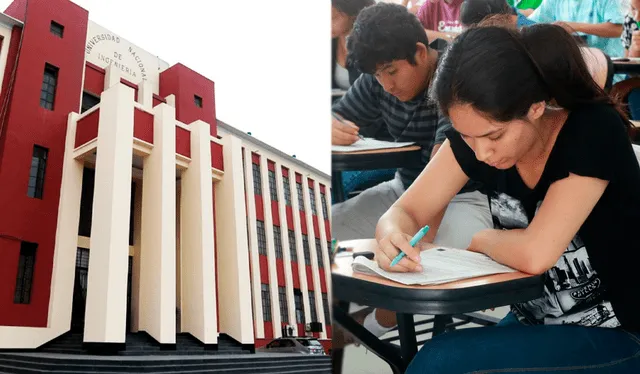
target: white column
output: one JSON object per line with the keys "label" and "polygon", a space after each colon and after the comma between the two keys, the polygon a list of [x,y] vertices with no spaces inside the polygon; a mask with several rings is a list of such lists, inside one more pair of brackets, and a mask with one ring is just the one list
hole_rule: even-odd
{"label": "white column", "polygon": [[[293,220],[295,229],[299,277],[301,294],[303,302],[304,317],[305,323],[310,322],[311,315],[310,313],[309,296],[306,272],[306,264],[304,258],[304,254],[300,215],[298,199],[298,194],[296,184],[296,171],[293,169],[289,169],[289,174],[291,178],[292,188]],[[303,335],[303,332],[299,332],[300,335]],[[304,176],[301,181],[304,182]],[[304,188],[303,190],[303,199],[304,197]],[[305,207],[305,211],[309,210]]]}
{"label": "white column", "polygon": [[276,263],[276,258],[274,242],[273,223],[269,182],[268,160],[266,156],[262,155],[260,159],[260,164],[262,188],[264,219],[264,223],[267,245],[267,263],[269,284],[269,288],[271,303],[271,313],[274,338],[281,337],[281,322],[279,304],[279,297],[277,276]]}
{"label": "white column", "polygon": [[215,186],[216,207],[215,211],[217,243],[221,247],[229,250],[222,250],[218,252],[218,270],[220,309],[220,330],[243,344],[254,344],[253,318],[252,314],[250,268],[247,233],[247,227],[242,158],[242,143],[240,139],[230,135],[225,135],[222,139],[223,146],[224,176]]}
{"label": "white column", "polygon": [[[280,217],[280,223],[282,238],[285,285],[287,304],[287,310],[289,322],[288,324],[294,326],[294,336],[298,336],[298,329],[295,314],[295,300],[293,288],[293,276],[291,266],[291,261],[289,237],[288,231],[289,229],[286,214],[286,206],[284,188],[285,188],[283,180],[284,177],[282,164],[276,162],[275,166],[276,178],[276,183],[278,198],[278,205]],[[289,178],[289,188],[291,188],[291,181]],[[290,190],[290,196],[294,196]],[[292,203],[292,211],[293,209],[293,201]]]}
{"label": "white column", "polygon": [[[320,185],[317,180],[314,180],[314,189],[316,192],[315,196],[316,200],[316,205],[322,209],[318,209],[318,214],[319,232],[321,248],[322,260],[324,272],[326,288],[327,290],[327,301],[331,300],[331,270],[329,256],[330,251],[327,242],[331,238],[327,238],[325,226],[325,219],[322,207],[322,203]],[[326,326],[331,325],[331,321],[326,321],[323,308],[321,310],[322,316],[324,323],[323,333],[325,338],[327,338],[327,331]],[[319,301],[324,309],[324,302],[321,296]],[[330,304],[326,307],[331,311],[331,306]],[[327,190],[325,185],[325,187],[325,197]]]}
{"label": "white column", "polygon": [[[125,342],[130,215],[130,210],[134,113],[134,90],[122,84],[115,84],[102,93],[97,142],[97,155],[95,171],[95,187],[93,201],[90,258],[89,263],[84,342],[98,342],[121,343]],[[108,76],[113,73],[108,69]]]}
{"label": "white column", "polygon": [[182,300],[182,311],[181,316],[182,332],[188,332],[205,344],[217,344],[216,290],[215,275],[213,204],[213,187],[211,166],[210,129],[208,124],[199,120],[189,125],[191,132],[191,161],[188,168],[182,174],[181,198],[182,212],[181,219],[182,223],[181,234]]}
{"label": "white column", "polygon": [[[317,248],[315,240],[315,230],[314,230],[309,189],[309,181],[308,177],[304,176],[302,178],[304,195],[305,209],[305,216],[307,224],[307,233],[309,240],[312,274],[312,279],[314,287],[314,300],[316,309],[317,321],[324,324],[324,314],[322,308],[322,296],[317,255]],[[319,334],[321,339],[326,339],[326,330]],[[316,213],[322,215],[318,211],[319,205],[316,203]],[[319,191],[314,189],[314,194],[317,198]]]}
{"label": "white column", "polygon": [[249,244],[250,262],[252,282],[251,286],[252,290],[254,319],[256,338],[264,338],[264,325],[262,309],[261,288],[259,254],[257,240],[256,213],[254,187],[253,185],[252,154],[250,150],[245,147],[244,151],[245,165],[245,184],[247,207],[247,224],[249,235]]}
{"label": "white column", "polygon": [[[138,85],[138,103],[141,104],[144,109],[148,111],[152,111],[153,107],[153,88],[151,84],[148,80],[142,80]],[[155,139],[155,133],[154,136]]]}
{"label": "white column", "polygon": [[175,301],[176,297],[176,260],[175,256],[176,242],[175,228],[176,222],[176,183],[175,142],[175,108],[165,104],[160,104],[154,108],[153,147],[151,154],[144,159],[142,195],[143,204],[142,211],[142,238],[140,258],[140,312],[139,329],[145,331],[161,344],[174,344],[176,335]]}
{"label": "white column", "polygon": [[73,158],[78,113],[70,113],[68,117],[62,172],[56,232],[51,283],[51,294],[49,303],[48,326],[65,331],[69,331],[72,311],[72,302],[75,274],[75,268],[82,185],[83,171],[83,163]]}

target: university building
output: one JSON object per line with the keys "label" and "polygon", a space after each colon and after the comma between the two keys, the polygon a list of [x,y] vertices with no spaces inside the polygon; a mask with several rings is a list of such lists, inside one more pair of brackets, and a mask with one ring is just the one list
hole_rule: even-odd
{"label": "university building", "polygon": [[162,345],[176,344],[176,334],[188,333],[205,345],[215,346],[221,333],[253,349],[285,334],[317,337],[326,348],[330,348],[331,330],[329,313],[330,287],[329,254],[330,243],[329,176],[215,118],[214,82],[181,64],[171,65],[89,20],[89,12],[68,0],[15,0],[0,16],[0,261],[0,349],[35,349],[69,332],[80,332],[86,345],[122,346],[129,333],[144,332]]}

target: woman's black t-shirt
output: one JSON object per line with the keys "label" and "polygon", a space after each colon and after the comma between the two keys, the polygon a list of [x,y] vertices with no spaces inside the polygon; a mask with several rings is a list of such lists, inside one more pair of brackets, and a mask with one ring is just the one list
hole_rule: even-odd
{"label": "woman's black t-shirt", "polygon": [[577,324],[585,326],[616,327],[640,331],[640,206],[640,169],[623,120],[611,105],[591,105],[572,111],[560,131],[538,184],[533,190],[526,186],[515,167],[505,170],[499,170],[477,160],[474,153],[457,132],[450,130],[447,135],[456,158],[462,169],[471,179],[483,183],[491,200],[491,211],[497,227],[506,229],[523,228],[532,220],[550,185],[572,173],[577,175],[597,178],[609,181],[606,190],[568,247],[553,268],[547,271],[543,298],[513,305],[512,310],[523,322],[534,324]]}

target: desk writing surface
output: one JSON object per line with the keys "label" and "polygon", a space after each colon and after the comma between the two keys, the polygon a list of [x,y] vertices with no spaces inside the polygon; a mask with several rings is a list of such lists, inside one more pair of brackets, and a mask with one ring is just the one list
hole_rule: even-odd
{"label": "desk writing surface", "polygon": [[353,155],[381,154],[389,153],[408,152],[417,151],[421,149],[421,147],[417,145],[411,145],[407,146],[393,148],[389,148],[368,150],[354,151],[347,152],[341,151],[332,151],[332,155],[346,155],[344,156]]}
{"label": "desk writing surface", "polygon": [[[408,289],[431,290],[437,290],[456,289],[473,287],[531,277],[532,275],[520,272],[506,273],[467,279],[438,285],[424,286],[409,286],[380,277],[359,273],[352,270],[351,264],[353,261],[353,256],[340,256],[335,258],[332,267],[332,274],[348,277],[387,286]],[[344,241],[337,244],[355,253],[369,251],[374,252],[377,247],[377,242],[373,239],[363,239],[357,240]],[[424,249],[435,246],[431,244],[423,244]]]}
{"label": "desk writing surface", "polygon": [[398,148],[407,147],[416,144],[413,142],[394,142],[379,140],[372,138],[363,138],[350,145],[343,146],[339,145],[332,145],[332,153],[343,153],[347,154],[355,152],[369,151],[378,150],[386,150]]}

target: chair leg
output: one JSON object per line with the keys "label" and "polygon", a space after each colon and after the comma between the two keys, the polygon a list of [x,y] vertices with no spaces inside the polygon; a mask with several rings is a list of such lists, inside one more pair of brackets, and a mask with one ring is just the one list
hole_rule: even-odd
{"label": "chair leg", "polygon": [[397,313],[398,329],[400,343],[401,353],[405,366],[408,366],[417,353],[417,341],[414,318],[413,319],[413,314]]}

